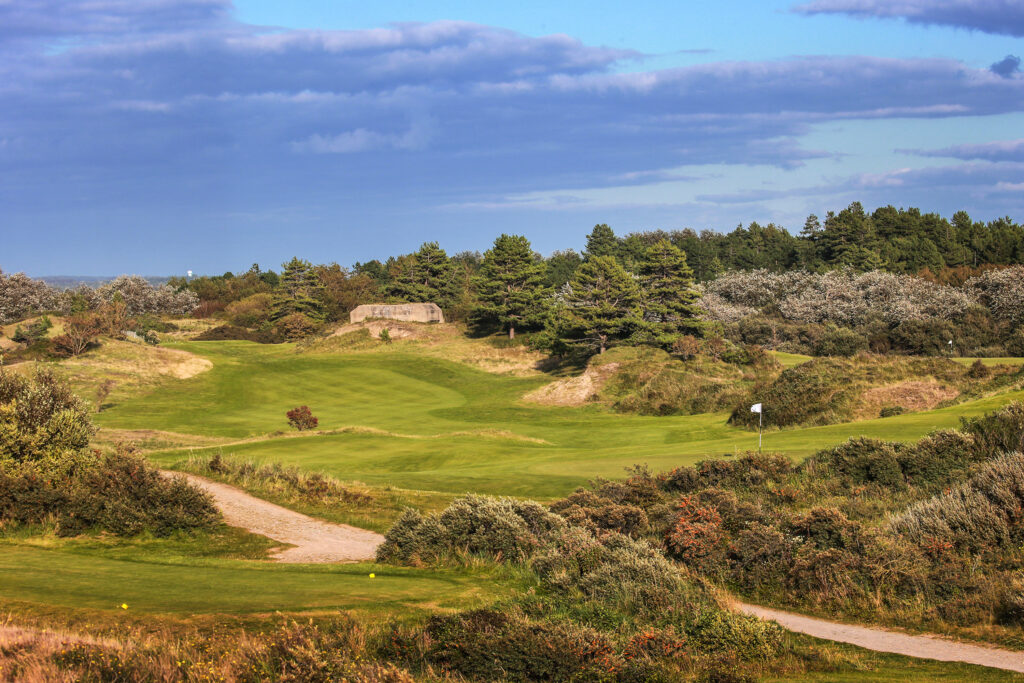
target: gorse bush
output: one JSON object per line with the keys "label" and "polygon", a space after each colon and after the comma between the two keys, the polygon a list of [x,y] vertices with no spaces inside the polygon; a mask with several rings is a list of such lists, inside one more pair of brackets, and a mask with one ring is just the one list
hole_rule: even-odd
{"label": "gorse bush", "polygon": [[663,650],[653,657],[621,643],[611,635],[566,620],[544,621],[533,620],[516,610],[482,609],[453,615],[438,615],[430,618],[423,634],[395,631],[384,649],[387,654],[414,660],[420,656],[428,663],[446,673],[481,681],[543,681],[666,682],[675,679],[659,660],[665,660],[665,650],[670,654],[683,649],[684,638],[673,634],[662,634]]}
{"label": "gorse bush", "polygon": [[615,533],[598,536],[584,529],[571,527],[562,531],[533,559],[531,566],[545,587],[566,599],[595,601],[630,614],[649,616],[665,610],[685,609],[707,598],[685,582],[679,570],[646,542]]}
{"label": "gorse bush", "polygon": [[194,337],[194,341],[225,341],[230,340],[249,341],[266,344],[279,343],[285,341],[284,337],[272,330],[258,330],[254,331],[234,325],[222,325],[205,331]]}
{"label": "gorse bush", "polygon": [[647,513],[638,505],[622,504],[593,491],[579,490],[566,498],[551,505],[551,510],[564,518],[571,524],[588,528],[593,531],[602,530],[616,530],[631,536],[641,533],[647,528],[649,521]]}
{"label": "gorse bush", "polygon": [[722,517],[715,507],[700,505],[695,496],[682,496],[677,503],[677,513],[671,529],[666,537],[666,544],[672,556],[690,566],[700,567],[704,561],[721,549],[722,533]]}
{"label": "gorse bush", "polygon": [[[654,476],[638,469],[623,482],[598,482],[552,504],[552,508],[581,519],[587,529],[575,529],[552,554],[557,562],[539,554],[532,567],[552,586],[584,583],[568,559],[582,565],[599,555],[593,533],[628,532],[638,542],[651,541],[691,572],[757,600],[846,613],[856,619],[869,612],[902,624],[938,628],[1015,623],[1024,601],[1016,578],[1024,568],[1019,549],[1024,543],[1024,454],[1002,454],[1024,436],[1024,407],[1013,404],[980,418],[964,421],[961,431],[943,430],[911,444],[857,438],[814,454],[799,465],[776,455],[749,454],[735,459],[709,460]],[[636,509],[628,515],[601,513],[626,501]],[[642,514],[648,519],[646,528],[637,526]],[[575,587],[578,602],[589,599]]]}
{"label": "gorse bush", "polygon": [[1001,453],[1024,450],[1024,404],[1015,402],[999,410],[981,417],[963,421],[961,431],[972,436],[979,451],[987,457],[992,457]]}
{"label": "gorse bush", "polygon": [[855,355],[860,352],[868,350],[869,343],[867,338],[848,328],[831,327],[827,329],[824,335],[815,343],[813,351],[815,356],[842,356],[847,357]]}
{"label": "gorse bush", "polygon": [[536,503],[518,501],[513,499],[476,496],[466,496],[455,501],[444,511],[437,515],[424,516],[412,509],[407,509],[387,533],[384,542],[377,550],[377,561],[404,564],[417,564],[437,561],[460,551],[513,562],[524,561],[558,530],[565,526],[565,520]]}
{"label": "gorse bush", "polygon": [[34,376],[25,377],[0,369],[0,469],[7,463],[37,463],[45,460],[52,464],[80,452],[87,446],[94,431],[86,404],[71,392],[70,388],[47,369],[38,370]]}
{"label": "gorse bush", "polygon": [[180,478],[166,478],[144,460],[127,452],[98,456],[87,453],[77,456],[74,468],[64,473],[0,470],[0,527],[52,523],[58,535],[69,536],[92,530],[101,530],[121,536],[133,536],[144,532],[159,536],[167,536],[177,531],[211,529],[219,522],[220,516],[209,495]]}
{"label": "gorse bush", "polygon": [[748,454],[731,460],[709,460],[700,462],[693,466],[681,467],[658,476],[657,480],[663,489],[670,492],[686,493],[709,487],[722,487],[741,489],[760,486],[771,480],[777,481],[793,472],[794,468],[792,461],[785,457],[775,454]]}
{"label": "gorse bush", "polygon": [[835,447],[816,453],[812,461],[807,464],[806,468],[814,468],[823,475],[828,474],[842,479],[850,485],[874,483],[881,486],[898,488],[904,485],[904,477],[897,451],[901,445],[865,438],[854,438]]}
{"label": "gorse bush", "polygon": [[125,447],[108,456],[87,448],[94,430],[85,404],[49,371],[41,371],[29,379],[0,370],[0,527],[53,522],[59,534],[70,535],[93,529],[129,536],[146,531],[162,537],[178,530],[211,528],[220,518],[208,495],[180,480],[169,480]]}

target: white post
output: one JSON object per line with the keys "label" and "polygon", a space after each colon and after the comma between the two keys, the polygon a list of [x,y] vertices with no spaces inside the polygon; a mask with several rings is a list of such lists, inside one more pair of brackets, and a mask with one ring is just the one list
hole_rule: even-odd
{"label": "white post", "polygon": [[758,452],[760,453],[762,449],[762,429],[763,413],[763,409],[759,413],[759,447]]}

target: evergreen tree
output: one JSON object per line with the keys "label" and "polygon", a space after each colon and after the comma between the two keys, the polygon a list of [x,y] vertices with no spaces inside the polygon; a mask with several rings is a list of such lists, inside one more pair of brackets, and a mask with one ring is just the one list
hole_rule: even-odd
{"label": "evergreen tree", "polygon": [[322,321],[324,316],[323,286],[316,271],[310,262],[293,257],[292,260],[282,265],[283,270],[280,276],[279,283],[273,294],[273,320],[278,320],[286,316],[297,313],[305,315],[313,320]]}
{"label": "evergreen tree", "polygon": [[639,267],[640,284],[643,290],[644,320],[654,327],[657,337],[664,342],[681,333],[692,334],[701,332],[700,309],[697,304],[700,296],[694,286],[693,272],[687,263],[686,254],[665,239],[647,248]]}
{"label": "evergreen tree", "polygon": [[609,341],[627,336],[640,324],[641,291],[634,277],[624,269],[610,256],[594,256],[587,259],[579,268],[562,293],[566,313],[560,320],[563,331],[571,343],[581,343],[602,353],[606,350]]}
{"label": "evergreen tree", "polygon": [[503,328],[507,328],[510,339],[514,338],[516,328],[536,324],[542,319],[551,291],[545,284],[545,266],[535,258],[530,243],[526,237],[503,234],[495,240],[494,247],[485,253],[477,282],[479,296],[483,304],[480,308],[481,313],[498,321]]}
{"label": "evergreen tree", "polygon": [[389,269],[390,279],[387,289],[388,295],[398,300],[410,302],[434,302],[443,309],[450,309],[458,297],[458,287],[455,277],[454,266],[444,250],[440,248],[437,242],[429,242],[423,244],[415,254],[404,256],[396,259]]}
{"label": "evergreen tree", "polygon": [[548,286],[558,288],[567,283],[584,259],[572,249],[562,251],[554,251],[545,263],[546,273],[546,282]]}
{"label": "evergreen tree", "polygon": [[597,257],[606,256],[615,257],[617,254],[619,242],[611,228],[606,224],[597,224],[587,238],[586,251],[586,259]]}

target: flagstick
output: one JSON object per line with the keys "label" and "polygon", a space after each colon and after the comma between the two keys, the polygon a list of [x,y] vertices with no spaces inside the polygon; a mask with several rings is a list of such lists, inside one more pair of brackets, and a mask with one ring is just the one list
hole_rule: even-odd
{"label": "flagstick", "polygon": [[762,450],[762,428],[763,412],[763,408],[762,411],[759,411],[759,448],[758,450],[760,454]]}

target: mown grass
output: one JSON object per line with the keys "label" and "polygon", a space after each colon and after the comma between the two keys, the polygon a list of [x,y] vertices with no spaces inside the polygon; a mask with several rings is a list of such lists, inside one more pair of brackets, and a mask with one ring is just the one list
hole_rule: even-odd
{"label": "mown grass", "polygon": [[[757,435],[726,425],[726,413],[676,417],[617,416],[595,407],[553,408],[522,403],[519,398],[548,378],[496,376],[456,363],[404,351],[381,354],[298,354],[292,346],[264,346],[243,342],[187,342],[168,345],[210,358],[214,369],[188,380],[164,382],[118,400],[97,417],[103,427],[121,430],[150,430],[236,441],[232,444],[154,451],[149,455],[163,464],[183,463],[191,455],[210,458],[214,453],[328,473],[341,480],[415,490],[433,505],[455,492],[471,491],[548,499],[559,496],[597,476],[620,478],[625,467],[644,462],[657,471],[757,447]],[[323,566],[284,565],[231,559],[261,552],[260,543],[229,543],[217,552],[191,547],[188,540],[110,544],[98,538],[61,542],[11,537],[0,541],[0,600],[100,612],[115,620],[121,615],[231,615],[252,619],[274,612],[319,614],[346,609],[362,615],[407,615],[488,604],[526,586],[523,576],[487,565],[456,569],[400,569],[371,564]],[[912,441],[937,428],[958,426],[961,416],[979,415],[1024,397],[1021,390],[939,410],[855,423],[766,433],[764,447],[798,459],[857,434],[898,441]],[[1014,680],[1013,675],[956,664],[930,663],[883,655],[863,671],[811,675],[808,680],[835,681],[888,680]],[[360,429],[285,438],[285,410],[309,404],[324,430]],[[372,518],[363,525],[373,529],[385,519]]]}
{"label": "mown grass", "polygon": [[[455,363],[408,354],[315,355],[294,353],[293,348],[240,342],[210,342],[175,345],[212,359],[215,368],[198,377],[162,386],[160,390],[108,409],[98,417],[104,428],[151,429],[237,439],[246,443],[198,448],[177,448],[151,452],[150,457],[165,465],[216,453],[261,462],[275,462],[329,474],[341,480],[424,491],[489,493],[547,498],[563,495],[596,476],[621,477],[624,468],[639,463],[663,470],[710,457],[726,456],[757,448],[757,434],[727,425],[727,414],[663,417],[616,415],[596,407],[570,408],[545,407],[521,402],[520,397],[545,379],[496,376]],[[937,410],[846,424],[766,432],[763,447],[798,459],[855,435],[898,441],[913,441],[936,429],[958,426],[961,416],[979,415],[1024,397],[1019,390]],[[309,405],[326,431],[356,426],[380,431],[319,434],[289,438],[271,432],[286,429],[284,412],[297,405]]]}
{"label": "mown grass", "polygon": [[188,556],[164,547],[153,552],[137,551],[124,553],[73,543],[47,546],[0,540],[0,582],[3,600],[43,603],[63,607],[121,611],[120,605],[127,604],[130,612],[185,615],[214,614],[297,613],[328,610],[350,610],[380,614],[402,613],[479,606],[511,593],[517,581],[510,573],[492,567],[452,570],[395,568],[371,564],[331,565],[291,565]]}
{"label": "mown grass", "polygon": [[777,351],[769,351],[769,354],[775,358],[785,368],[794,367],[811,360],[813,357],[807,355]]}
{"label": "mown grass", "polygon": [[985,366],[990,367],[1002,365],[1017,367],[1024,365],[1024,358],[1018,357],[996,357],[986,358],[964,357],[957,357],[952,359],[956,362],[966,366],[969,366],[980,360]]}

